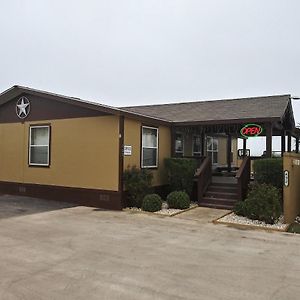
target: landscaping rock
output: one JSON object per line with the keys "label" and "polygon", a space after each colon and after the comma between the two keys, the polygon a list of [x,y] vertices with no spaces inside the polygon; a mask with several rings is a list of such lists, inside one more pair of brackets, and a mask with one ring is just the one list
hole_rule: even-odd
{"label": "landscaping rock", "polygon": [[242,216],[239,216],[234,213],[231,213],[217,220],[217,222],[223,222],[236,224],[254,226],[269,229],[284,230],[286,229],[288,225],[283,223],[284,220],[283,215],[279,217],[278,221],[276,223],[272,224],[268,224],[262,221],[256,220],[252,220]]}

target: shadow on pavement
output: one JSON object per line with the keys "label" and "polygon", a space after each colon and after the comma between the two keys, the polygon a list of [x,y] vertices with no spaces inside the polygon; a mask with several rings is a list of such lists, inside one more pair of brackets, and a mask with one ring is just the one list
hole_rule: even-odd
{"label": "shadow on pavement", "polygon": [[22,196],[8,195],[0,195],[0,220],[3,219],[19,216],[51,211],[78,206],[77,204],[42,199]]}

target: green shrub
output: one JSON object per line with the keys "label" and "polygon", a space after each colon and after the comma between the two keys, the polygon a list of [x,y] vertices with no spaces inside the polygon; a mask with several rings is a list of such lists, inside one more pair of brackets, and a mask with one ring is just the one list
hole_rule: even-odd
{"label": "green shrub", "polygon": [[282,158],[269,158],[265,159],[262,159],[254,161],[254,178],[257,183],[261,184],[263,183],[272,185],[281,190],[283,187],[283,162]]}
{"label": "green shrub", "polygon": [[175,158],[166,158],[165,161],[165,165],[168,173],[168,177],[171,191],[184,191],[190,195],[191,195],[193,187],[193,180],[194,176],[197,166],[197,162],[195,159]]}
{"label": "green shrub", "polygon": [[255,184],[249,191],[247,198],[242,202],[237,202],[234,208],[234,212],[238,215],[244,216],[250,219],[263,221],[270,224],[274,224],[279,217],[281,213],[280,200],[280,194],[278,189],[271,185],[263,184]]}
{"label": "green shrub", "polygon": [[127,197],[129,206],[141,208],[142,204],[142,201],[145,195],[149,193],[151,190],[151,185],[153,176],[151,172],[149,170],[145,169],[138,169],[138,168],[134,166],[131,168],[129,167],[125,170],[124,175],[124,180],[125,190],[127,191],[128,195]]}
{"label": "green shrub", "polygon": [[190,200],[189,196],[186,192],[182,191],[175,191],[173,192],[172,192],[168,195],[166,201],[167,199],[168,207],[171,208],[180,209],[184,209],[189,208],[190,204]]}
{"label": "green shrub", "polygon": [[142,204],[142,208],[144,211],[155,212],[161,210],[162,205],[162,201],[161,197],[157,194],[147,194],[143,199]]}
{"label": "green shrub", "polygon": [[234,207],[233,209],[235,214],[241,216],[245,216],[245,208],[244,210],[245,205],[244,203],[246,202],[242,201],[239,201],[237,202],[236,202]]}

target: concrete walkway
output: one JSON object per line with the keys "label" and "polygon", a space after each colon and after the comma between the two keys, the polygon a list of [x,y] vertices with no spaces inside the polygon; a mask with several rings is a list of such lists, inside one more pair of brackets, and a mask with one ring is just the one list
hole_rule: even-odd
{"label": "concrete walkway", "polygon": [[197,207],[195,208],[175,216],[172,218],[177,218],[181,219],[197,221],[195,222],[205,224],[207,223],[211,223],[213,219],[214,220],[221,217],[226,214],[230,212],[229,210],[216,209],[203,207]]}
{"label": "concrete walkway", "polygon": [[[241,230],[199,221],[194,219],[196,214],[205,214],[203,210],[196,209],[188,214],[175,217],[162,217],[124,212],[103,211],[85,207],[74,207],[58,208],[51,202],[42,202],[46,209],[29,214],[21,213],[0,220],[0,243],[1,247],[0,266],[0,300],[28,299],[32,300],[67,299],[102,300],[185,299],[231,299],[282,300],[299,299],[300,289],[300,235],[293,235],[285,233],[273,233]],[[0,196],[0,212],[4,202],[7,212],[10,204]],[[22,198],[15,197],[14,201],[22,203]]]}

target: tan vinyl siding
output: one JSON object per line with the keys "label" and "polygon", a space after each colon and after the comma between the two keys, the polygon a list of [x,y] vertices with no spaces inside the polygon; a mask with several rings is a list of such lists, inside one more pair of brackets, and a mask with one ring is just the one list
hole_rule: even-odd
{"label": "tan vinyl siding", "polygon": [[[139,121],[125,118],[124,129],[124,144],[127,145],[132,146],[132,156],[124,156],[124,170],[128,167],[136,166],[140,169],[141,157],[141,131],[142,123]],[[164,159],[171,156],[171,137],[170,128],[163,126],[154,126],[150,124],[146,124],[149,126],[157,127],[159,136],[158,140],[159,142],[159,154],[158,168],[150,170],[152,171],[154,177],[153,180],[153,186],[157,186],[166,184],[167,182],[166,174],[164,164]]]}
{"label": "tan vinyl siding", "polygon": [[[21,123],[12,123],[0,124],[0,133],[1,137],[0,150],[0,180],[14,182],[65,186],[70,187],[91,188],[118,191],[119,133],[119,129],[118,117],[114,116],[102,116],[100,117],[80,118],[29,122]],[[36,124],[48,124],[51,126],[50,157],[50,167],[28,167],[28,152],[29,126]]]}

